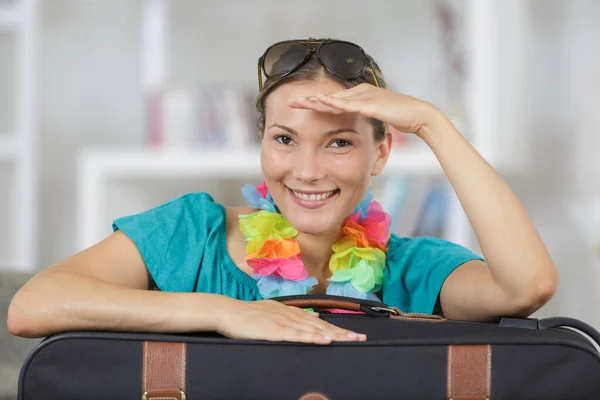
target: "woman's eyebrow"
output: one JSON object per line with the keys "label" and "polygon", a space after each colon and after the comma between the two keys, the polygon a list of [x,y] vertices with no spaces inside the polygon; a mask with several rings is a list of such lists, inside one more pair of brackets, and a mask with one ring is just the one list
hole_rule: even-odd
{"label": "woman's eyebrow", "polygon": [[[336,129],[328,131],[322,133],[323,136],[329,136],[336,135],[336,134],[348,132],[353,133],[359,135],[359,133],[354,130],[350,128],[338,128],[340,129]],[[298,132],[291,128],[280,124],[275,123],[268,127],[268,129],[269,129],[273,127],[276,127],[286,131],[291,134],[294,135],[298,135]]]}
{"label": "woman's eyebrow", "polygon": [[340,128],[338,129],[332,130],[324,132],[323,135],[326,136],[330,136],[335,135],[341,133],[347,133],[345,132],[353,133],[359,135],[359,133],[352,129],[348,128]]}
{"label": "woman's eyebrow", "polygon": [[297,136],[298,134],[295,130],[289,127],[275,123],[268,127],[270,128],[267,129],[270,129],[274,127],[276,127],[286,131],[291,134]]}

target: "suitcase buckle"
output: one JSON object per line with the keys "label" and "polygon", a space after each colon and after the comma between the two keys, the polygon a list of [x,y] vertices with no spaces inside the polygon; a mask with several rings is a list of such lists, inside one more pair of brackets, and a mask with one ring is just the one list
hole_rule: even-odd
{"label": "suitcase buckle", "polygon": [[384,307],[372,306],[374,307],[369,307],[371,310],[379,312],[387,312],[391,314],[392,315],[397,316],[401,315],[401,311],[400,313],[398,309],[388,307]]}
{"label": "suitcase buckle", "polygon": [[[187,400],[187,396],[186,396],[185,392],[181,391],[180,392],[180,399],[183,400]],[[148,397],[148,392],[144,392],[142,396],[142,400],[150,400],[152,399]]]}

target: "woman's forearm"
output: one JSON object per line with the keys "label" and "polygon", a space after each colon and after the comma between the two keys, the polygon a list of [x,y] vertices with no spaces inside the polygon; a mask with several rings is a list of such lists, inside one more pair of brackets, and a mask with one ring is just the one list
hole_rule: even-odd
{"label": "woman's forearm", "polygon": [[550,255],[521,203],[505,181],[501,177],[472,146],[442,113],[434,111],[429,124],[425,126],[421,136],[435,154],[457,195],[474,230],[482,251],[496,282],[509,293],[517,296],[528,293],[553,292],[557,281],[556,269]]}
{"label": "woman's forearm", "polygon": [[64,331],[85,330],[163,332],[213,331],[217,329],[214,310],[225,304],[237,301],[220,295],[197,293],[172,293],[135,289],[119,286],[69,271],[54,270],[47,273],[42,272],[28,283],[13,299],[9,308],[8,319],[9,331],[14,335],[31,338],[42,337]]}

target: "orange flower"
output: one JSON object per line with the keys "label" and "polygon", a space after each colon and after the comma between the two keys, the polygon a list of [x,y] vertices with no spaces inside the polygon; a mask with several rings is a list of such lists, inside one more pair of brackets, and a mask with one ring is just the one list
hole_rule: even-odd
{"label": "orange flower", "polygon": [[354,238],[357,243],[357,247],[362,248],[366,248],[370,247],[377,248],[385,252],[389,249],[382,243],[378,241],[374,240],[367,235],[365,227],[352,220],[348,220],[345,225],[343,229],[345,234]]}
{"label": "orange flower", "polygon": [[344,233],[349,236],[354,237],[357,243],[357,247],[372,247],[369,245],[369,241],[365,233],[365,228],[353,221],[348,221],[345,225],[343,229]]}
{"label": "orange flower", "polygon": [[253,258],[261,258],[266,257],[270,259],[283,258],[288,258],[300,254],[300,250],[297,242],[295,239],[285,238],[283,240],[273,239],[266,240],[261,248],[257,251],[246,255],[245,260]]}

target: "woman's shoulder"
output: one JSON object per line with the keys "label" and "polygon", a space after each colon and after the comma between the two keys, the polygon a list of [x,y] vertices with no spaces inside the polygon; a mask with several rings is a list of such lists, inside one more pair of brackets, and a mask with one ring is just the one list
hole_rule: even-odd
{"label": "woman's shoulder", "polygon": [[210,193],[206,192],[188,192],[173,198],[161,204],[154,209],[162,211],[167,214],[170,213],[182,213],[191,214],[199,220],[214,217],[218,217],[219,219],[225,216],[224,210],[227,208],[221,203],[216,201]]}
{"label": "woman's shoulder", "polygon": [[211,194],[207,192],[189,192],[180,195],[165,202],[152,209],[148,210],[143,213],[148,213],[163,216],[167,218],[172,217],[179,220],[183,215],[189,215],[193,221],[199,222],[207,220],[212,223],[226,223],[227,227],[238,226],[239,216],[243,214],[251,214],[258,210],[246,207],[232,207],[226,206],[222,203],[215,200]]}
{"label": "woman's shoulder", "polygon": [[165,231],[170,227],[174,229],[178,227],[189,231],[193,227],[204,227],[212,225],[219,225],[219,222],[223,223],[225,219],[224,207],[219,202],[218,204],[208,192],[189,192],[170,199],[152,208],[134,214],[123,216],[113,221],[113,230],[128,228],[147,232],[156,230]]}
{"label": "woman's shoulder", "polygon": [[226,221],[227,233],[228,237],[231,236],[240,236],[245,242],[245,238],[241,237],[241,232],[239,228],[239,219],[240,215],[244,215],[251,214],[258,210],[246,207],[225,207],[226,215]]}

